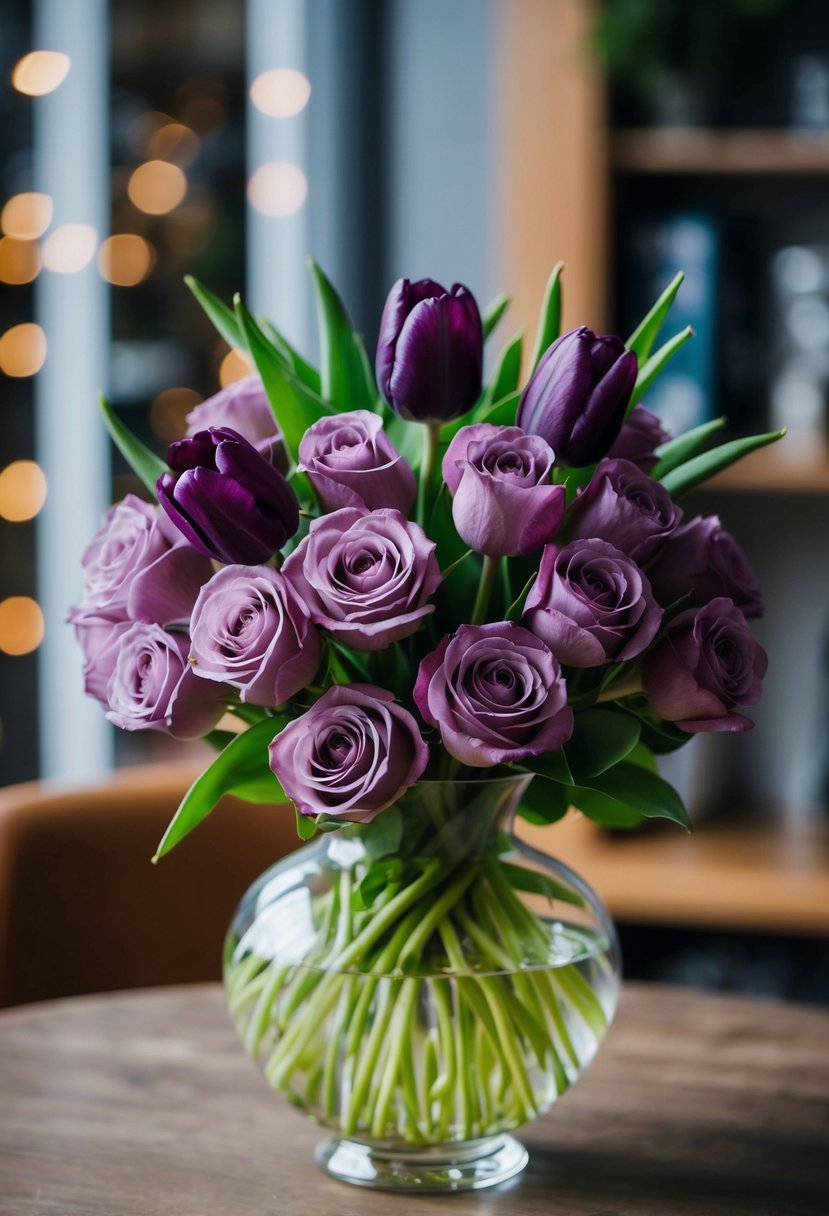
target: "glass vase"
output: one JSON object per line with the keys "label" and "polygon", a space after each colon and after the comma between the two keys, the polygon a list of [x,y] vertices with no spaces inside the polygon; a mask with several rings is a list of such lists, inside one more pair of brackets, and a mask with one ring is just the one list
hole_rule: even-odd
{"label": "glass vase", "polygon": [[273,1089],[334,1134],[317,1152],[317,1161],[331,1175],[357,1185],[421,1191],[457,1191],[494,1185],[518,1173],[528,1161],[525,1148],[508,1133],[549,1110],[591,1061],[613,1018],[619,987],[619,952],[613,924],[595,893],[572,871],[514,837],[511,826],[530,777],[512,775],[465,782],[421,782],[369,824],[350,824],[319,837],[267,870],[246,893],[232,922],[225,947],[225,981],[229,1008],[243,1044]]}

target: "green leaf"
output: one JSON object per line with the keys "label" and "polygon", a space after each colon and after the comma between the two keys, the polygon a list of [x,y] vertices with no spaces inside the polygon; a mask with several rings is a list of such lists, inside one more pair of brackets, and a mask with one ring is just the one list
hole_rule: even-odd
{"label": "green leaf", "polygon": [[268,718],[237,735],[209,766],[196,779],[183,798],[159,845],[153,860],[157,862],[207,817],[223,794],[255,789],[263,793],[269,790],[269,797],[255,800],[277,803],[285,802],[286,798],[277,780],[268,767],[268,745],[288,721],[285,716]]}
{"label": "green leaf", "polygon": [[511,302],[511,297],[506,294],[500,294],[491,301],[484,311],[482,319],[483,333],[485,341],[490,336],[507,310]]}
{"label": "green leaf", "polygon": [[102,395],[98,398],[100,409],[107,429],[114,443],[132,469],[151,493],[156,497],[156,483],[159,477],[168,470],[167,465],[131,433]]}
{"label": "green leaf", "polygon": [[643,815],[634,807],[590,789],[572,787],[569,791],[571,804],[577,808],[581,813],[601,826],[607,828],[631,829],[638,826],[643,821]]}
{"label": "green leaf", "polygon": [[574,730],[570,740],[563,746],[570,770],[577,784],[581,784],[587,779],[598,776],[624,759],[637,744],[641,733],[641,725],[633,715],[609,709],[591,708],[576,713],[574,717]]}
{"label": "green leaf", "polygon": [[357,892],[359,899],[358,908],[371,908],[378,897],[391,883],[398,882],[402,876],[404,867],[401,858],[389,858],[384,863],[372,865],[360,883]]}
{"label": "green leaf", "polygon": [[[583,778],[579,784],[627,807],[633,808],[646,817],[661,817],[670,819],[691,831],[691,823],[681,798],[675,789],[661,777],[634,763],[623,761],[594,778]],[[574,804],[584,811],[576,792],[573,797]]]}
{"label": "green leaf", "polygon": [[537,334],[529,370],[534,371],[545,351],[560,336],[561,314],[561,274],[564,266],[563,262],[558,262],[551,273],[547,284],[540,314]]}
{"label": "green leaf", "polygon": [[314,819],[301,813],[295,805],[296,825],[297,834],[301,840],[307,841],[313,838],[317,832],[317,827]]}
{"label": "green leaf", "polygon": [[635,351],[640,364],[648,358],[654,343],[685,277],[683,272],[679,272],[662,293],[647,314],[639,324],[626,342],[626,348]]}
{"label": "green leaf", "polygon": [[532,781],[522,796],[518,813],[528,822],[539,825],[549,825],[563,818],[569,808],[569,801],[565,795],[565,791],[568,787],[549,780],[539,779]]}
{"label": "green leaf", "polygon": [[724,427],[726,420],[724,416],[700,425],[685,433],[665,442],[657,450],[658,462],[650,474],[654,479],[660,480],[668,473],[706,448],[710,439]]}
{"label": "green leaf", "polygon": [[523,342],[523,334],[518,334],[507,345],[501,353],[492,377],[487,387],[482,400],[482,408],[485,402],[487,408],[493,403],[500,401],[517,390],[520,376]]}
{"label": "green leaf", "polygon": [[391,806],[371,820],[363,830],[362,838],[364,846],[369,856],[379,859],[396,853],[399,847],[403,829],[403,818],[401,809],[397,806]]}
{"label": "green leaf", "polygon": [[[473,411],[471,421],[477,423],[487,422],[496,425],[515,425],[516,414],[521,395],[521,391],[515,391],[489,405],[483,403]],[[468,425],[465,421],[463,425]]]}
{"label": "green leaf", "polygon": [[639,368],[637,377],[627,412],[631,412],[635,405],[647,391],[673,355],[693,336],[694,332],[691,326],[686,326],[663,345],[643,364]]}
{"label": "green leaf", "polygon": [[537,575],[537,571],[534,571],[523,587],[520,593],[509,606],[506,611],[504,619],[510,622],[516,622],[520,621],[523,613],[525,603],[530,590],[535,582]]}
{"label": "green leaf", "polygon": [[557,881],[541,871],[515,865],[499,859],[499,864],[511,886],[515,889],[545,896],[551,901],[558,900],[577,906],[584,906],[584,900],[577,891]]}
{"label": "green leaf", "polygon": [[362,342],[354,333],[343,303],[333,286],[313,260],[308,262],[315,291],[321,350],[321,393],[323,398],[342,411],[361,408],[372,410],[376,409],[377,393],[366,358]]}
{"label": "green leaf", "polygon": [[785,435],[786,431],[782,430],[735,440],[717,447],[710,451],[702,453],[673,470],[662,478],[662,483],[674,498],[678,498],[702,482],[754,451],[778,441]]}
{"label": "green leaf", "polygon": [[529,758],[521,762],[518,767],[554,782],[562,784],[573,784],[573,778],[563,749],[559,747],[556,751],[545,753],[540,756]]}
{"label": "green leaf", "polygon": [[245,349],[245,341],[237,319],[232,309],[223,303],[218,297],[191,275],[186,275],[184,281],[218,332],[231,347]]}
{"label": "green leaf", "polygon": [[256,319],[263,333],[269,338],[277,352],[298,377],[315,395],[319,396],[321,389],[321,379],[318,370],[308,363],[271,322],[265,318],[257,316]]}

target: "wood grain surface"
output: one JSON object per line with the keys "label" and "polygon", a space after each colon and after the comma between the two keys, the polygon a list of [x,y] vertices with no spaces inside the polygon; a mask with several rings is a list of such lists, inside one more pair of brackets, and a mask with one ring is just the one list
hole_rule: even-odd
{"label": "wood grain surface", "polygon": [[213,986],[149,990],[21,1007],[0,1013],[0,1212],[13,1216],[357,1216],[431,1216],[436,1212],[579,1216],[816,1216],[829,1211],[829,1012],[805,1007],[708,995],[687,990],[628,985],[616,1023],[596,1062],[563,1102],[521,1135],[532,1156],[526,1173],[501,1189],[453,1197],[395,1196],[349,1188],[320,1174],[311,1159],[321,1131],[269,1092],[241,1051],[226,1017],[221,991]]}

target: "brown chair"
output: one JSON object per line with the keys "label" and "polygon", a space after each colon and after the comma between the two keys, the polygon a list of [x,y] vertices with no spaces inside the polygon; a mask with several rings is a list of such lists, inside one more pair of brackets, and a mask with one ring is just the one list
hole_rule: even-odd
{"label": "brown chair", "polygon": [[234,908],[251,881],[274,861],[298,845],[291,808],[256,806],[227,797],[202,824],[156,866],[149,861],[181,797],[199,769],[177,764],[124,769],[83,789],[38,781],[0,790],[0,1006],[97,991],[217,979],[221,972],[222,943]]}

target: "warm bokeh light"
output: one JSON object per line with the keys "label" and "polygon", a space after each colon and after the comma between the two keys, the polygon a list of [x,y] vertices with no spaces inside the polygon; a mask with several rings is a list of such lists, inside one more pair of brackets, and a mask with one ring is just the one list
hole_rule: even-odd
{"label": "warm bokeh light", "polygon": [[0,281],[9,284],[24,284],[32,281],[39,272],[41,262],[39,246],[36,242],[3,236],[0,240]]}
{"label": "warm bokeh light", "polygon": [[9,655],[19,656],[32,652],[41,644],[44,634],[44,619],[41,609],[34,599],[24,596],[11,596],[0,602],[0,650]]}
{"label": "warm bokeh light", "polygon": [[295,164],[288,162],[269,162],[257,167],[248,182],[248,198],[254,209],[267,216],[276,217],[284,217],[295,213],[302,207],[307,195],[307,180],[301,169]]}
{"label": "warm bokeh light", "polygon": [[28,53],[17,62],[12,72],[12,84],[17,91],[30,96],[41,96],[52,92],[63,82],[70,68],[70,59],[64,52],[41,50]]}
{"label": "warm bokeh light", "polygon": [[207,198],[200,199],[193,197],[164,220],[164,233],[166,241],[171,251],[182,258],[191,258],[205,249],[213,238],[216,230],[217,216],[214,204]]}
{"label": "warm bokeh light", "polygon": [[148,161],[138,166],[131,175],[127,187],[127,192],[131,201],[139,210],[152,215],[161,215],[170,212],[182,202],[187,190],[187,181],[181,167],[158,159]]}
{"label": "warm bokeh light", "polygon": [[44,267],[54,272],[68,274],[79,272],[90,263],[95,254],[98,238],[95,228],[85,224],[75,223],[67,223],[55,228],[44,241],[42,256]]}
{"label": "warm bokeh light", "polygon": [[172,442],[183,437],[186,429],[186,415],[203,399],[199,393],[188,387],[173,387],[162,390],[150,405],[149,416],[150,426],[156,435],[167,443]]}
{"label": "warm bokeh light", "polygon": [[47,491],[47,484],[45,476],[39,465],[32,460],[18,460],[9,464],[0,473],[0,517],[12,522],[22,522],[32,519],[38,514],[45,502]]}
{"label": "warm bokeh light", "polygon": [[147,277],[155,261],[155,253],[152,245],[139,234],[114,234],[101,244],[97,257],[97,264],[102,277],[115,286],[134,286]]}
{"label": "warm bokeh light", "polygon": [[32,323],[24,323],[12,327],[0,336],[0,370],[8,376],[19,378],[31,376],[37,373],[45,361],[47,349],[46,337],[40,326]]}
{"label": "warm bokeh light", "polygon": [[275,68],[264,72],[255,78],[250,87],[250,94],[253,105],[261,112],[270,117],[290,117],[296,115],[307,105],[311,92],[311,84],[302,72],[288,68]]}
{"label": "warm bokeh light", "polygon": [[42,235],[50,224],[53,213],[53,203],[49,195],[35,192],[26,192],[15,195],[8,199],[0,215],[0,226],[6,235],[21,240],[32,240]]}
{"label": "warm bokeh light", "polygon": [[172,162],[182,167],[189,165],[197,155],[199,148],[199,140],[192,128],[180,123],[168,122],[159,126],[154,130],[147,143],[147,150],[150,157],[159,160]]}
{"label": "warm bokeh light", "polygon": [[220,385],[224,387],[251,374],[253,367],[247,354],[241,350],[233,348],[227,353],[221,362],[218,373]]}

